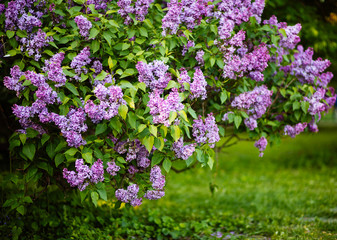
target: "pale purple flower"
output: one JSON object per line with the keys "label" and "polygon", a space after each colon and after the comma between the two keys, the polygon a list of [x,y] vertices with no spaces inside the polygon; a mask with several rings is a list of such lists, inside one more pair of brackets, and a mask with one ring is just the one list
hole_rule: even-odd
{"label": "pale purple flower", "polygon": [[202,143],[209,144],[210,148],[214,148],[216,142],[220,141],[219,130],[214,117],[212,113],[211,113],[203,120],[200,115],[199,118],[194,120],[193,127],[193,138],[194,136],[196,142],[198,143]]}
{"label": "pale purple flower", "polygon": [[259,157],[263,157],[263,151],[265,150],[268,143],[266,138],[265,137],[261,137],[258,141],[255,142],[254,146],[259,149],[260,152]]}
{"label": "pale purple flower", "polygon": [[172,144],[172,149],[175,153],[175,156],[178,158],[182,158],[180,159],[186,160],[190,157],[191,157],[195,150],[195,148],[196,144],[189,144],[184,146],[183,138],[180,138],[178,141]]}
{"label": "pale purple flower", "polygon": [[74,20],[76,23],[80,31],[80,34],[84,37],[88,37],[89,35],[89,31],[92,27],[92,25],[90,21],[85,17],[81,15],[77,15]]}
{"label": "pale purple flower", "polygon": [[200,68],[196,68],[193,78],[193,81],[190,86],[190,90],[192,94],[191,96],[190,94],[190,98],[193,99],[201,97],[202,101],[203,100],[207,98],[207,93],[206,89],[207,83],[204,76],[202,70],[201,72]]}

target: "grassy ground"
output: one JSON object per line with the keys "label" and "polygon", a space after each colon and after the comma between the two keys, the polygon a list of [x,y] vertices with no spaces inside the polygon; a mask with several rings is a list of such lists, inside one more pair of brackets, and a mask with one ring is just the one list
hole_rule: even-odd
{"label": "grassy ground", "polygon": [[[89,204],[79,208],[78,199],[72,197],[70,201],[62,201],[51,191],[48,196],[31,206],[31,215],[15,217],[15,222],[8,229],[4,224],[0,229],[8,238],[21,239],[181,239],[337,239],[337,128],[325,127],[317,134],[301,134],[294,139],[284,138],[281,144],[267,147],[264,158],[258,158],[258,150],[253,146],[253,142],[242,142],[219,154],[218,161],[211,172],[208,168],[200,168],[178,174],[171,172],[167,177],[166,197],[157,201],[145,201],[138,209],[124,207],[119,212],[111,208],[112,203],[102,204],[98,209]],[[59,200],[54,203],[52,197]],[[11,221],[9,217],[4,221]],[[214,189],[212,195],[210,188]]]}
{"label": "grassy ground", "polygon": [[[170,173],[168,179],[167,194],[164,199],[154,202],[146,202],[140,210],[146,208],[152,210],[160,209],[169,215],[179,213],[176,219],[182,218],[183,222],[187,222],[191,219],[197,219],[201,221],[211,220],[216,222],[213,227],[214,232],[218,231],[233,239],[240,238],[263,238],[270,237],[274,239],[337,239],[337,128],[322,129],[319,134],[303,134],[294,139],[288,138],[284,139],[280,145],[268,147],[263,158],[258,158],[258,152],[251,142],[243,142],[230,148],[224,153],[220,154],[216,169],[212,172],[206,169],[196,169],[192,171],[178,174]],[[209,189],[211,184],[216,187],[213,197]]]}

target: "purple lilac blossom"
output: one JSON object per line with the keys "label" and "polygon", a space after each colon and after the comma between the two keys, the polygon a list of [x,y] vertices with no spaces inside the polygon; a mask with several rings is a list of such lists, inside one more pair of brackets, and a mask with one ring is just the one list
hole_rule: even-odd
{"label": "purple lilac blossom", "polygon": [[262,117],[262,115],[266,112],[267,108],[271,105],[272,101],[271,102],[271,97],[273,93],[272,91],[268,89],[265,85],[261,85],[263,86],[256,87],[251,91],[242,93],[234,98],[234,99],[231,104],[232,107],[239,109],[243,109],[247,110],[247,114],[249,115],[249,119],[248,119],[244,121],[246,125],[250,130],[254,130],[257,126],[257,124],[256,120]]}
{"label": "purple lilac blossom", "polygon": [[211,113],[203,120],[200,115],[199,118],[194,120],[193,127],[193,138],[194,136],[196,142],[198,143],[202,143],[209,144],[210,148],[214,148],[216,142],[220,141],[219,130],[214,117],[212,113]]}
{"label": "purple lilac blossom", "polygon": [[248,22],[250,17],[254,16],[259,24],[261,21],[261,16],[265,5],[264,0],[257,0],[251,4],[251,0],[243,0],[241,1],[223,1],[218,4],[217,9],[213,14],[215,18],[220,19],[218,30],[219,35],[221,39],[226,39],[230,37],[235,25],[239,25],[243,22]]}
{"label": "purple lilac blossom", "polygon": [[180,89],[181,91],[185,91],[183,83],[185,83],[185,82],[190,84],[191,82],[191,78],[188,74],[188,73],[185,68],[182,68],[179,70],[180,72],[178,79],[177,79],[180,84],[181,84],[181,88]]}
{"label": "purple lilac blossom", "polygon": [[15,65],[16,66],[12,67],[10,71],[11,77],[5,76],[4,79],[4,86],[10,90],[16,91],[17,96],[19,95],[21,91],[25,88],[22,84],[24,82],[20,81],[19,81],[22,75],[24,75],[24,72],[21,71],[19,66]]}
{"label": "purple lilac blossom", "polygon": [[84,108],[89,117],[93,123],[98,123],[104,119],[109,120],[118,114],[118,109],[120,105],[124,105],[127,103],[123,99],[123,94],[122,89],[118,86],[112,86],[106,87],[102,84],[99,84],[94,90],[95,95],[100,101],[97,106],[92,100],[88,100],[85,104]]}
{"label": "purple lilac blossom", "polygon": [[145,193],[144,198],[151,200],[157,200],[161,198],[165,195],[165,192],[164,191],[156,190],[149,190]]}
{"label": "purple lilac blossom", "polygon": [[55,113],[51,113],[51,117],[56,126],[60,128],[61,132],[66,139],[69,147],[78,147],[86,144],[86,141],[82,138],[81,133],[82,132],[86,132],[88,127],[85,123],[86,117],[86,115],[84,109],[80,108],[73,108],[68,112],[67,116],[61,115],[59,115]]}
{"label": "purple lilac blossom", "polygon": [[76,74],[78,75],[74,76],[74,79],[79,80],[80,78],[81,73],[87,74],[88,70],[85,68],[84,67],[89,64],[91,63],[90,54],[90,49],[89,47],[85,47],[76,57],[75,56],[71,62],[70,67],[74,69]]}
{"label": "purple lilac blossom", "polygon": [[156,89],[162,92],[167,86],[169,81],[171,80],[171,74],[167,72],[169,67],[168,65],[164,64],[164,62],[157,60],[156,60],[148,64],[141,62],[141,61],[137,63],[136,68],[137,69],[139,73],[138,80],[145,83],[147,87],[148,87],[152,90]]}
{"label": "purple lilac blossom", "polygon": [[75,163],[76,172],[74,171],[70,171],[66,168],[63,169],[63,176],[67,181],[70,185],[71,187],[75,187],[77,186],[80,191],[82,191],[91,183],[97,184],[98,182],[102,182],[104,179],[104,175],[103,177],[104,172],[102,160],[98,159],[97,161],[92,164],[91,168],[88,167],[90,166],[85,165],[83,159],[77,159]]}
{"label": "purple lilac blossom", "polygon": [[304,97],[304,101],[308,102],[309,106],[308,110],[309,114],[315,116],[313,115],[319,114],[322,112],[326,112],[333,106],[336,101],[336,96],[332,88],[331,94],[333,96],[329,97],[327,95],[327,90],[323,88],[317,88],[314,94],[310,97]]}
{"label": "purple lilac blossom", "polygon": [[39,29],[38,32],[34,33],[30,35],[26,38],[23,38],[20,40],[23,45],[21,48],[21,51],[25,51],[27,52],[29,56],[34,56],[35,61],[38,61],[41,57],[41,49],[46,46],[48,46],[48,42],[52,42],[53,41],[53,37],[51,36],[47,37],[46,33]]}
{"label": "purple lilac blossom", "polygon": [[199,65],[203,66],[204,65],[204,61],[203,57],[204,55],[204,51],[203,50],[199,50],[196,55],[195,59],[196,59]]}
{"label": "purple lilac blossom", "polygon": [[21,30],[26,30],[28,32],[32,32],[34,26],[35,27],[41,27],[42,23],[38,18],[34,16],[30,16],[25,13],[25,14],[22,15],[18,21],[18,28]]}
{"label": "purple lilac blossom", "polygon": [[267,47],[264,43],[255,47],[253,51],[242,56],[230,54],[229,56],[225,57],[224,61],[225,65],[223,74],[224,78],[237,79],[237,77],[243,77],[245,74],[252,79],[256,81],[264,81],[264,76],[262,72],[267,68],[270,55]]}
{"label": "purple lilac blossom", "polygon": [[115,191],[115,195],[117,199],[125,203],[129,203],[133,206],[137,206],[141,205],[142,201],[142,198],[137,198],[137,197],[139,191],[139,187],[137,184],[133,184],[133,185],[128,186],[127,190],[123,189],[118,189]]}
{"label": "purple lilac blossom", "polygon": [[[293,55],[295,59],[290,66],[281,67],[281,70],[294,76],[302,83],[307,83],[313,85],[317,85],[321,87],[326,87],[334,75],[331,72],[321,73],[327,69],[331,64],[329,60],[323,60],[319,57],[316,61],[312,59],[313,55],[313,48],[308,48],[305,52],[303,48],[300,44],[297,48],[298,52]],[[314,81],[317,77],[317,82]]]}
{"label": "purple lilac blossom", "polygon": [[[87,6],[91,5],[89,4],[93,4],[95,5],[95,9],[98,10],[105,10],[107,7],[108,0],[87,0],[86,3]],[[91,11],[89,7],[88,8],[88,13],[91,13]]]}
{"label": "purple lilac blossom", "polygon": [[207,83],[204,76],[202,70],[201,72],[200,68],[196,68],[193,78],[193,82],[190,85],[190,90],[192,94],[191,96],[190,94],[190,98],[193,99],[201,97],[202,101],[203,100],[207,98],[207,93],[206,89]]}
{"label": "purple lilac blossom", "polygon": [[179,3],[177,0],[173,0],[168,3],[167,8],[168,6],[168,11],[162,20],[162,28],[163,30],[162,34],[164,37],[167,33],[172,34],[176,34],[179,28],[179,24],[185,24],[188,29],[193,29],[195,26],[200,24],[202,18],[205,17],[210,16],[211,9],[214,8],[212,4],[208,5],[206,0],[183,0]]}
{"label": "purple lilac blossom", "polygon": [[182,55],[185,56],[185,55],[190,48],[195,46],[195,45],[194,41],[190,40],[189,40],[186,45],[185,44],[182,51]]}
{"label": "purple lilac blossom", "polygon": [[259,149],[260,152],[259,157],[263,157],[264,153],[262,152],[265,150],[268,143],[266,138],[265,137],[261,137],[258,141],[255,142],[254,146]]}
{"label": "purple lilac blossom", "polygon": [[0,15],[3,13],[6,8],[4,4],[0,4]]}
{"label": "purple lilac blossom", "polygon": [[125,19],[124,24],[128,25],[133,23],[133,21],[129,14],[135,14],[135,17],[137,21],[144,21],[146,16],[148,12],[148,9],[153,0],[138,0],[134,1],[130,0],[120,0],[116,3],[120,8],[117,12]]}
{"label": "purple lilac blossom", "polygon": [[87,38],[89,35],[89,31],[92,27],[92,25],[90,21],[85,17],[81,15],[77,15],[74,20],[76,23],[80,31],[80,33],[82,36]]}
{"label": "purple lilac blossom", "polygon": [[61,64],[64,58],[65,53],[62,52],[55,54],[53,57],[48,60],[45,60],[45,66],[43,69],[43,71],[47,73],[48,79],[56,83],[55,86],[56,87],[60,87],[64,85],[65,85],[67,79],[62,69]]}
{"label": "purple lilac blossom", "polygon": [[154,124],[158,124],[162,123],[166,126],[170,126],[169,118],[170,112],[175,111],[173,112],[178,112],[184,108],[184,106],[181,102],[181,100],[177,89],[173,88],[167,97],[167,99],[161,98],[159,92],[155,91],[149,95],[150,99],[147,106],[150,108],[150,113],[153,117],[153,122]]}
{"label": "purple lilac blossom", "polygon": [[299,123],[294,126],[286,125],[284,128],[284,135],[288,135],[293,138],[295,138],[295,136],[299,134],[304,131],[304,130],[307,126],[307,123]]}
{"label": "purple lilac blossom", "polygon": [[186,160],[194,153],[196,144],[189,144],[184,146],[183,138],[180,138],[178,141],[172,144],[172,149],[175,153],[175,156],[178,158],[182,158],[180,159]]}

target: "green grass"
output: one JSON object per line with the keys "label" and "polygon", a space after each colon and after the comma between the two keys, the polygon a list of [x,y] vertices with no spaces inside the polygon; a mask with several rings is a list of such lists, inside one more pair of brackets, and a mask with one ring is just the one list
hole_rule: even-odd
{"label": "green grass", "polygon": [[[184,221],[188,221],[189,217],[196,218],[200,220],[215,219],[219,222],[216,230],[226,233],[233,231],[243,238],[250,237],[272,237],[272,239],[337,239],[337,231],[337,129],[324,129],[318,134],[305,134],[298,136],[294,139],[286,138],[279,145],[268,147],[263,158],[258,158],[258,152],[251,142],[243,142],[226,150],[227,152],[219,154],[216,168],[212,173],[207,169],[195,169],[189,172],[177,174],[171,173],[168,177],[167,193],[164,199],[154,202],[146,202],[141,209],[147,208],[153,210],[167,208],[168,214],[173,213],[175,208],[182,212]],[[217,186],[213,196],[209,189],[210,183]]]}
{"label": "green grass", "polygon": [[[118,211],[104,205],[96,209],[89,203],[84,207],[79,207],[76,198],[69,202],[64,201],[56,203],[52,200],[53,192],[49,193],[48,201],[44,198],[31,208],[32,213],[15,222],[10,228],[0,228],[10,237],[21,232],[20,239],[158,239],[216,239],[214,234],[218,232],[224,239],[337,239],[337,128],[324,128],[317,134],[301,134],[294,139],[286,138],[278,145],[268,146],[263,158],[258,158],[258,150],[253,146],[253,142],[242,142],[220,153],[212,171],[208,168],[198,168],[178,174],[172,172],[167,176],[166,197],[157,201],[146,201],[138,208],[124,208]],[[213,195],[210,190],[211,185],[214,189]]]}

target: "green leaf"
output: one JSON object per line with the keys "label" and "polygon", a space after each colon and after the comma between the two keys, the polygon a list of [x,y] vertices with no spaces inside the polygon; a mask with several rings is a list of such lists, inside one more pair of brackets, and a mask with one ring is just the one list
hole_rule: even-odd
{"label": "green leaf", "polygon": [[94,53],[98,51],[100,47],[100,44],[98,40],[94,40],[91,45],[91,48],[93,52]]}
{"label": "green leaf", "polygon": [[151,152],[152,149],[154,144],[154,137],[152,136],[147,136],[142,140],[142,144],[145,146],[149,153],[150,152]]}
{"label": "green leaf", "polygon": [[182,119],[189,123],[189,122],[186,112],[183,110],[182,110],[178,112]]}
{"label": "green leaf", "polygon": [[103,71],[102,71],[96,76],[95,80],[101,80],[105,79],[108,74],[107,72]]}
{"label": "green leaf", "polygon": [[222,105],[227,99],[227,91],[225,90],[224,89],[221,93],[220,97],[221,103]]}
{"label": "green leaf", "polygon": [[154,146],[160,151],[162,151],[165,145],[164,139],[161,137],[157,137],[159,138],[155,138]]}
{"label": "green leaf", "polygon": [[125,120],[127,115],[128,109],[129,108],[125,105],[120,105],[118,109],[119,115]]}
{"label": "green leaf", "polygon": [[22,205],[21,205],[15,209],[22,215],[24,215],[25,211],[25,207]]}
{"label": "green leaf", "polygon": [[102,186],[104,187],[97,189],[97,191],[99,194],[99,195],[101,198],[102,199],[105,201],[107,201],[107,193],[106,192],[105,185]]}
{"label": "green leaf", "polygon": [[71,148],[69,149],[64,153],[71,156],[73,156],[79,151],[75,148]]}
{"label": "green leaf", "polygon": [[98,135],[105,132],[107,129],[107,124],[105,123],[100,123],[102,124],[98,124],[96,128],[95,135]]}
{"label": "green leaf", "polygon": [[211,156],[208,156],[208,162],[207,163],[211,170],[213,168],[214,160]]}
{"label": "green leaf", "polygon": [[171,111],[169,115],[169,122],[170,124],[175,120],[177,116],[177,112],[173,111]]}
{"label": "green leaf", "polygon": [[8,38],[12,38],[15,34],[15,32],[13,31],[8,30],[7,29],[6,34]]}
{"label": "green leaf", "polygon": [[98,35],[99,31],[97,28],[91,28],[89,36],[89,39],[96,39],[94,38]]}
{"label": "green leaf", "polygon": [[197,116],[195,111],[190,107],[189,106],[188,111],[193,118],[196,119],[197,119]]}
{"label": "green leaf", "polygon": [[148,33],[146,29],[147,28],[142,27],[139,29],[141,36],[148,37]]}
{"label": "green leaf", "polygon": [[287,37],[287,35],[285,29],[282,28],[278,30],[286,39]]}
{"label": "green leaf", "polygon": [[175,142],[178,141],[179,137],[180,139],[181,132],[180,128],[178,126],[174,125],[175,126],[171,126],[171,135]]}
{"label": "green leaf", "polygon": [[68,83],[65,83],[66,88],[70,90],[74,95],[79,96],[79,94],[75,86],[71,83],[67,82]]}
{"label": "green leaf", "polygon": [[65,158],[64,154],[60,153],[58,153],[55,157],[55,166],[57,167],[62,163],[64,162]]}
{"label": "green leaf", "polygon": [[93,160],[92,152],[85,152],[87,153],[82,153],[82,156],[85,161],[90,164],[92,164],[92,158]]}
{"label": "green leaf", "polygon": [[301,105],[300,106],[300,102],[296,101],[294,102],[293,103],[293,110],[295,110],[300,109]]}
{"label": "green leaf", "polygon": [[36,152],[36,148],[34,144],[31,143],[29,144],[24,145],[22,150],[23,154],[29,158],[31,160],[35,159],[34,158],[35,152]]}
{"label": "green leaf", "polygon": [[146,127],[146,125],[144,124],[140,124],[138,127],[138,133],[141,133]]}
{"label": "green leaf", "polygon": [[92,201],[95,206],[96,208],[97,206],[97,202],[99,198],[99,196],[97,192],[93,191],[92,193],[91,191],[91,197]]}
{"label": "green leaf", "polygon": [[302,101],[301,104],[302,111],[305,113],[307,113],[310,105],[309,102],[305,101]]}
{"label": "green leaf", "polygon": [[157,127],[156,127],[152,125],[150,125],[149,128],[150,133],[152,133],[156,138],[157,136]]}
{"label": "green leaf", "polygon": [[41,139],[41,144],[44,145],[46,141],[47,142],[50,138],[51,137],[47,134],[43,134],[42,138]]}
{"label": "green leaf", "polygon": [[165,159],[163,163],[163,167],[167,173],[170,171],[172,164],[172,163],[169,159]]}
{"label": "green leaf", "polygon": [[159,154],[154,154],[151,160],[151,166],[152,168],[155,164],[156,165],[160,164],[163,158],[163,155]]}
{"label": "green leaf", "polygon": [[234,122],[237,129],[238,129],[242,121],[242,117],[240,116],[235,116],[234,118]]}
{"label": "green leaf", "polygon": [[79,190],[81,201],[82,202],[83,202],[88,194],[88,190],[84,189],[86,190],[80,191]]}
{"label": "green leaf", "polygon": [[19,137],[23,145],[25,144],[27,136],[25,135],[27,134],[20,134]]}

